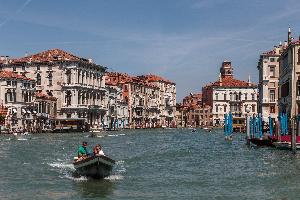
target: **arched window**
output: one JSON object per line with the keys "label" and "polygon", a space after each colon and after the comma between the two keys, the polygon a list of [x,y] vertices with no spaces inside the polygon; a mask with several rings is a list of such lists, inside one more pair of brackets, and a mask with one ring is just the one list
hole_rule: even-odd
{"label": "arched window", "polygon": [[66,79],[67,83],[67,84],[71,84],[71,71],[69,68],[66,72],[66,76],[67,80]]}
{"label": "arched window", "polygon": [[39,73],[37,74],[36,83],[37,85],[41,85],[41,75]]}
{"label": "arched window", "polygon": [[6,94],[5,95],[5,102],[12,102],[13,100],[12,94],[11,90],[7,90]]}
{"label": "arched window", "polygon": [[52,81],[53,77],[52,73],[49,73],[48,77],[49,81],[49,86],[52,86]]}
{"label": "arched window", "polygon": [[78,76],[77,78],[78,82],[76,83],[80,83],[81,71],[79,69],[77,74]]}
{"label": "arched window", "polygon": [[65,101],[67,105],[67,106],[71,105],[71,101],[72,95],[71,91],[66,91]]}
{"label": "arched window", "polygon": [[300,47],[298,50],[298,63],[300,63]]}

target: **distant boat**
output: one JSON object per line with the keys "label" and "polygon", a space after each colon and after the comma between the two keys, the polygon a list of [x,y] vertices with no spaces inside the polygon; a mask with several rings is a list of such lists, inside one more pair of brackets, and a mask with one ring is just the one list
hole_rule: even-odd
{"label": "distant boat", "polygon": [[203,127],[203,131],[204,130],[208,132],[211,132],[212,130],[212,128],[207,127]]}
{"label": "distant boat", "polygon": [[102,155],[97,155],[95,156],[91,156],[79,161],[74,161],[73,163],[76,170],[75,172],[75,176],[79,176],[77,175],[91,177],[97,179],[101,179],[106,177],[109,176],[115,163],[116,162],[112,159],[106,156]]}
{"label": "distant boat", "polygon": [[195,128],[190,131],[193,133],[197,132],[197,128],[196,130]]}

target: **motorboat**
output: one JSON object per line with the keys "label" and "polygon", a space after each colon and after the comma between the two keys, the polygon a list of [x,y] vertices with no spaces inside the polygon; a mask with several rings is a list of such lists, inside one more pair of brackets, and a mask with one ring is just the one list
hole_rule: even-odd
{"label": "motorboat", "polygon": [[116,161],[104,155],[93,155],[95,156],[90,156],[84,159],[80,160],[81,159],[76,159],[73,163],[76,170],[74,175],[77,176],[84,176],[93,178],[97,179],[101,179],[106,177],[109,176]]}

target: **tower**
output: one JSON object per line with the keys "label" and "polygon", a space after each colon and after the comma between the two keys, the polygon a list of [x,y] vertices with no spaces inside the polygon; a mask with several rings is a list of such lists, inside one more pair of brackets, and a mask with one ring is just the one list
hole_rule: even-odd
{"label": "tower", "polygon": [[233,68],[230,61],[224,60],[226,61],[223,61],[221,68],[220,67],[221,78],[229,77],[233,78]]}
{"label": "tower", "polygon": [[289,26],[288,31],[288,45],[292,42],[291,29]]}

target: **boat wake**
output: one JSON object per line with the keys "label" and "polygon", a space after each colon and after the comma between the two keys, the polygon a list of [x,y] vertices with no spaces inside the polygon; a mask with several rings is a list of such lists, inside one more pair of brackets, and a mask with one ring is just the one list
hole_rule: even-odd
{"label": "boat wake", "polygon": [[123,134],[109,134],[106,136],[113,137],[124,136],[126,134],[121,133]]}
{"label": "boat wake", "polygon": [[70,169],[74,171],[75,169],[73,165],[74,164],[59,162],[55,162],[53,163],[48,163],[48,165],[54,168],[58,168],[62,170],[65,170]]}
{"label": "boat wake", "polygon": [[123,180],[124,178],[124,176],[120,175],[111,175],[103,179],[112,181]]}

